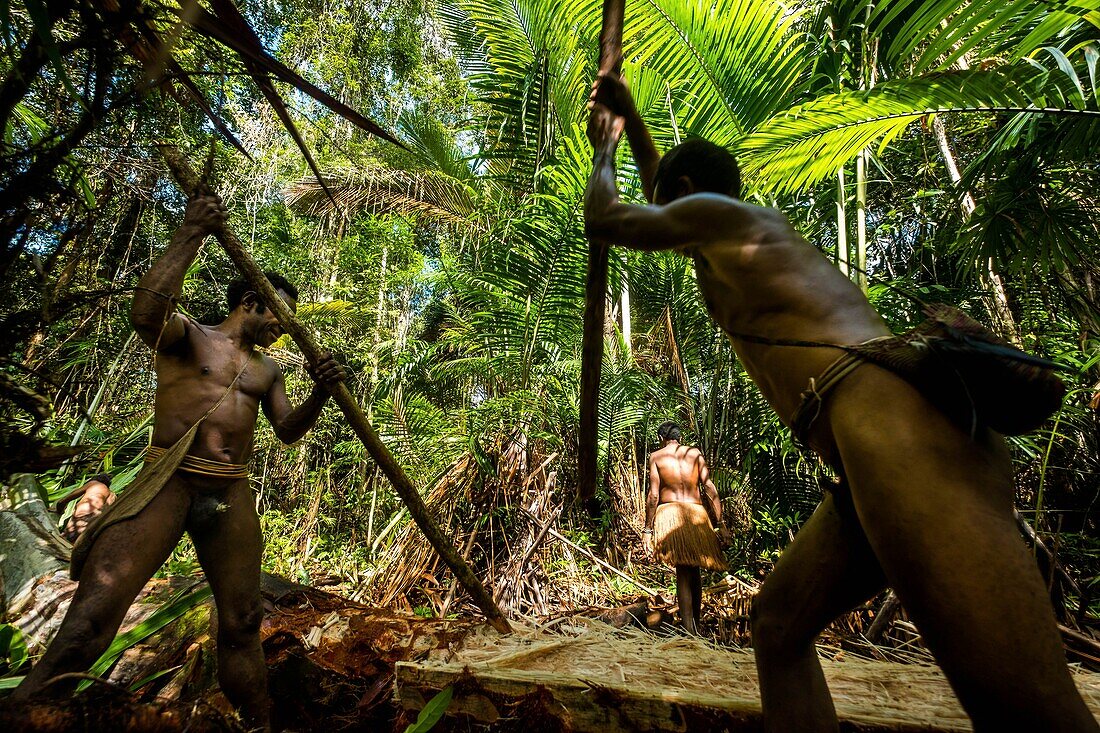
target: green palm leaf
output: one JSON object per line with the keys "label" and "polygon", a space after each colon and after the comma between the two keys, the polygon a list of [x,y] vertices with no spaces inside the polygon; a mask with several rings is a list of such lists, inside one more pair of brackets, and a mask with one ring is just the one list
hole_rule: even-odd
{"label": "green palm leaf", "polygon": [[1078,84],[1059,69],[1049,70],[1031,62],[993,68],[936,73],[909,80],[891,81],[865,92],[855,91],[826,95],[771,119],[742,142],[741,149],[745,171],[761,189],[777,192],[792,192],[832,176],[840,166],[877,141],[880,152],[910,124],[923,116],[944,112],[1012,112],[1045,113],[1097,117],[1096,98],[1084,99]]}
{"label": "green palm leaf", "polygon": [[447,223],[468,226],[474,221],[477,212],[475,192],[463,182],[437,170],[408,171],[376,165],[363,167],[354,171],[329,171],[324,174],[325,187],[315,178],[300,179],[285,191],[287,204],[303,214],[322,217],[355,216],[363,212],[378,214],[392,213],[427,218]]}
{"label": "green palm leaf", "polygon": [[730,144],[790,102],[792,92],[808,66],[803,36],[795,30],[801,15],[782,3],[753,0],[643,0],[627,7],[624,48],[630,62],[655,70],[668,81],[683,106],[683,125],[688,131],[722,144]]}

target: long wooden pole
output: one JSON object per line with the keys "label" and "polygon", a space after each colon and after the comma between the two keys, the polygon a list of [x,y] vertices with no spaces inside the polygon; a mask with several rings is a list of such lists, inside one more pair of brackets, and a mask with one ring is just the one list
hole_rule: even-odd
{"label": "long wooden pole", "polygon": [[[602,364],[608,273],[608,249],[606,244],[589,239],[589,253],[585,297],[581,359],[580,415],[578,438],[578,499],[590,503],[595,495],[597,481],[599,389]],[[622,37],[625,0],[604,0],[600,42],[599,71],[617,73],[621,72],[622,50]]]}
{"label": "long wooden pole", "polygon": [[[504,634],[512,632],[509,624],[483,585],[456,550],[451,540],[442,533],[413,484],[378,437],[352,394],[343,382],[330,390],[334,400],[383,473],[389,480],[432,547],[451,570],[493,627]],[[267,305],[271,307],[284,330],[290,335],[310,363],[317,363],[323,352],[310,332],[298,321],[236,236],[227,226],[223,225],[213,232],[235,265]],[[205,188],[202,182],[176,146],[162,145],[160,150],[175,180],[185,194],[192,197]]]}

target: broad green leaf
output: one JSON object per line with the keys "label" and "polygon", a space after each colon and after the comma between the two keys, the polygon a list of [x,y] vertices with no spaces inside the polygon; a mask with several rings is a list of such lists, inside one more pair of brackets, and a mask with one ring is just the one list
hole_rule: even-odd
{"label": "broad green leaf", "polygon": [[9,674],[17,670],[24,664],[28,657],[28,653],[24,637],[19,628],[12,624],[0,624],[0,660],[6,664]]}
{"label": "broad green leaf", "polygon": [[1074,85],[1078,94],[1079,108],[1084,108],[1086,104],[1086,95],[1082,84],[1069,58],[1060,50],[1051,46],[1047,46],[1042,49],[1046,51],[1053,57],[1058,67]]}
{"label": "broad green leaf", "polygon": [[16,688],[23,680],[25,676],[6,676],[4,677],[0,677],[0,690],[11,690]]}
{"label": "broad green leaf", "polygon": [[[182,616],[188,611],[212,596],[212,590],[207,584],[189,593],[183,593],[156,611],[148,618],[129,631],[116,637],[110,646],[89,670],[89,673],[97,677],[104,677],[126,650],[151,636]],[[92,680],[84,680],[76,688],[82,691],[92,684]]]}
{"label": "broad green leaf", "polygon": [[448,686],[432,698],[419,713],[417,720],[406,728],[405,733],[427,733],[439,722],[449,706],[453,696],[453,687]]}
{"label": "broad green leaf", "polygon": [[1100,52],[1095,44],[1089,44],[1084,50],[1091,86],[1092,95],[1095,98],[1099,97],[1097,83],[1097,63],[1100,58]]}

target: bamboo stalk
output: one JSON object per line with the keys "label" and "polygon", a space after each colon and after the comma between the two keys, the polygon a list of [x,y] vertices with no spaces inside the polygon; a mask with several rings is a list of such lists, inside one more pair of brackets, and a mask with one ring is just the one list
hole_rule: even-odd
{"label": "bamboo stalk", "polygon": [[[342,382],[329,390],[334,400],[383,473],[390,481],[416,523],[434,550],[445,562],[491,624],[502,633],[510,633],[511,628],[481,582],[457,552],[452,542],[441,532],[416,488],[378,437],[346,384]],[[291,336],[309,362],[316,364],[323,352],[310,332],[298,321],[236,236],[226,225],[221,225],[214,234],[236,266],[274,313],[285,331]],[[185,194],[192,197],[206,186],[187,162],[177,147],[165,144],[160,146],[160,151],[176,181]]]}
{"label": "bamboo stalk", "polygon": [[[608,245],[589,239],[589,252],[585,296],[581,358],[580,412],[578,432],[578,499],[590,503],[589,512],[595,514],[599,510],[590,504],[595,495],[598,458],[598,406],[603,347],[609,259]],[[600,70],[620,73],[622,54],[621,50],[625,0],[604,0],[600,42]]]}

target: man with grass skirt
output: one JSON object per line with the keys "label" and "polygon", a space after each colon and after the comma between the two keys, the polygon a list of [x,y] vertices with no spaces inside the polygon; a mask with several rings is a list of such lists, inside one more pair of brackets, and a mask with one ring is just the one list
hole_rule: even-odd
{"label": "man with grass skirt", "polygon": [[[702,589],[700,569],[723,571],[728,568],[720,545],[728,546],[731,534],[722,519],[721,505],[705,459],[699,449],[680,444],[681,432],[677,423],[669,421],[659,426],[657,434],[661,446],[650,455],[649,488],[646,501],[645,536],[648,551],[676,570],[678,603],[684,628],[691,634],[696,634],[700,618]],[[715,533],[715,526],[719,527],[719,537]]]}
{"label": "man with grass skirt", "polygon": [[[283,333],[273,311],[244,280],[234,281],[227,289],[229,315],[220,325],[206,326],[175,310],[184,279],[206,237],[223,223],[227,213],[216,195],[197,196],[188,204],[184,221],[164,253],[137,286],[130,317],[137,334],[154,351],[157,383],[152,440],[145,454],[146,465],[131,484],[79,535],[73,548],[70,575],[81,582],[55,639],[12,697],[21,700],[37,694],[58,694],[72,687],[73,681],[50,682],[60,674],[87,670],[111,642],[136,594],[169,556],[185,531],[192,537],[198,559],[212,589],[217,609],[217,667],[221,689],[251,727],[267,728],[269,715],[265,662],[258,635],[263,612],[260,594],[262,538],[246,465],[252,451],[258,413],[262,409],[280,440],[290,445],[312,428],[329,396],[328,389],[344,379],[344,371],[328,354],[309,371],[317,384],[302,405],[291,407],[281,368],[257,349],[271,346]],[[266,275],[292,311],[296,308],[297,290],[279,274]]]}
{"label": "man with grass skirt", "polygon": [[[860,289],[792,228],[782,212],[741,202],[739,169],[731,153],[703,139],[690,139],[660,157],[621,77],[602,74],[593,87],[588,134],[596,152],[585,198],[586,232],[592,238],[642,251],[672,250],[693,259],[701,294],[712,317],[728,334],[739,360],[779,416],[840,477],[765,580],[752,609],[752,637],[767,731],[837,731],[838,721],[813,642],[830,621],[891,585],[921,632],[978,731],[1099,731],[1070,676],[1047,590],[1019,534],[1013,515],[1014,484],[1010,459],[1002,434],[1036,427],[1058,407],[1062,394],[1048,370],[1028,371],[1035,359],[1004,344],[959,312],[927,311],[930,319],[910,333],[894,336]],[[615,171],[616,147],[625,128],[650,206],[626,205],[619,200]],[[988,390],[994,376],[1013,386],[1000,392]]]}

